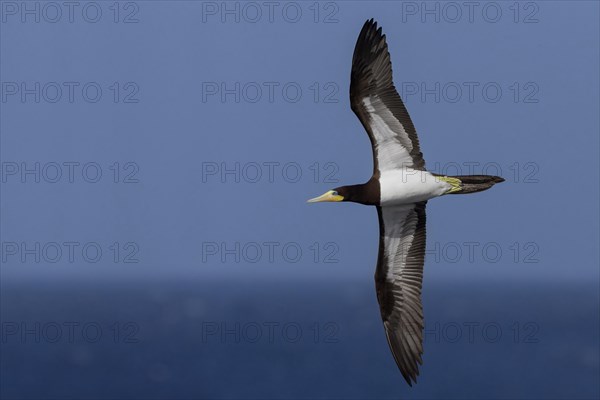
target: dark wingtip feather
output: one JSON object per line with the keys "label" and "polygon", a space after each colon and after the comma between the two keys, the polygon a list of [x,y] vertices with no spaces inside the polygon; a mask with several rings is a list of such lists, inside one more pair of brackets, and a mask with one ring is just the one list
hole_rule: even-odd
{"label": "dark wingtip feather", "polygon": [[411,374],[405,373],[401,371],[401,373],[407,384],[411,387],[413,387],[413,383],[416,384],[417,382],[417,377],[413,374]]}
{"label": "dark wingtip feather", "polygon": [[[365,33],[373,31],[377,31],[378,27],[378,25],[377,21],[374,20],[374,18],[370,18],[365,22],[362,29],[362,33]],[[381,30],[381,27],[379,27],[379,30]]]}

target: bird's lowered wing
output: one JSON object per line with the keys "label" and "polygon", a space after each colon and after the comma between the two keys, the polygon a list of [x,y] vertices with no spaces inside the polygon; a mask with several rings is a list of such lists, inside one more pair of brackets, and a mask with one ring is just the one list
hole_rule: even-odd
{"label": "bird's lowered wing", "polygon": [[422,156],[416,131],[408,113],[402,101],[393,84],[391,63],[385,36],[377,27],[377,23],[371,19],[366,22],[359,35],[355,48],[352,64],[350,92],[351,107],[368,133],[373,148],[374,172],[405,167],[409,167],[421,170],[425,168],[425,163]]}
{"label": "bird's lowered wing", "polygon": [[418,375],[418,364],[422,364],[422,345],[424,324],[421,297],[424,257],[426,242],[426,202],[389,207],[377,207],[380,226],[380,236],[379,253],[375,277],[377,295],[387,339],[395,360],[405,380],[411,385]]}

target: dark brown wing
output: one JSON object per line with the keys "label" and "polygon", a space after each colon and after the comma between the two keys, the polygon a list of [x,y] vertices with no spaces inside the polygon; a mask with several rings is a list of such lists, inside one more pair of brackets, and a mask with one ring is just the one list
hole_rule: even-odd
{"label": "dark brown wing", "polygon": [[391,63],[385,36],[372,18],[366,22],[359,35],[355,49],[352,64],[350,92],[351,107],[360,120],[369,135],[373,149],[374,171],[379,171],[409,167],[421,170],[425,170],[425,164],[420,148],[416,131],[408,113],[402,101],[393,84]]}
{"label": "dark brown wing", "polygon": [[419,373],[418,365],[422,363],[423,346],[422,348],[424,322],[421,299],[421,294],[426,236],[426,202],[389,207],[377,207],[380,226],[380,241],[378,262],[375,275],[376,289],[387,340],[396,362],[404,378],[411,386]]}

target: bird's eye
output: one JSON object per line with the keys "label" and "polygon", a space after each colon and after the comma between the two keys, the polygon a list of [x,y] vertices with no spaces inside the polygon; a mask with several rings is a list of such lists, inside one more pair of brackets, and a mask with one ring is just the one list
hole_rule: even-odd
{"label": "bird's eye", "polygon": [[338,195],[338,192],[336,191],[332,191],[332,195]]}

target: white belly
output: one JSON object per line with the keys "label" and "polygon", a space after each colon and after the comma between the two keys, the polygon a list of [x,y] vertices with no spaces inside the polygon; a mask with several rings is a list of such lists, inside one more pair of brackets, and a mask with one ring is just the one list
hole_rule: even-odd
{"label": "white belly", "polygon": [[408,168],[394,170],[382,171],[379,180],[380,184],[381,206],[394,205],[411,203],[428,200],[445,194],[451,187],[451,185],[438,179],[433,175],[426,171],[421,171]]}

